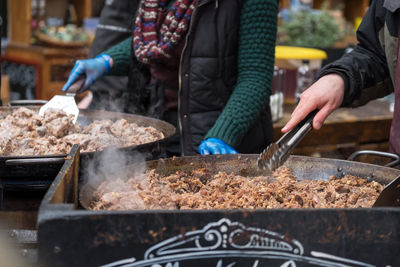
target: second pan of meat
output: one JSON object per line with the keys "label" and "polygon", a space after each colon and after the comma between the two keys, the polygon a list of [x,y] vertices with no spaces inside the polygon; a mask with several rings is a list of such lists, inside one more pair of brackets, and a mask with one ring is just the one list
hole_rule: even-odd
{"label": "second pan of meat", "polygon": [[[4,180],[22,179],[27,180],[50,180],[55,178],[66,155],[65,153],[60,153],[55,155],[25,155],[21,156],[17,155],[0,155],[0,176]],[[138,145],[125,146],[118,149],[120,151],[129,154],[136,152],[140,152],[144,154],[147,159],[154,159],[158,158],[162,150],[167,139],[175,133],[175,127],[168,123],[163,121],[147,117],[137,115],[99,110],[81,110],[77,123],[85,126],[96,120],[110,120],[115,121],[119,119],[124,119],[128,122],[135,123],[140,126],[151,126],[162,132],[164,137],[156,141],[146,143]],[[96,151],[92,152],[81,152],[81,166],[86,165],[88,161],[103,151]],[[21,107],[14,106],[10,107],[0,107],[0,119],[5,117]],[[39,110],[39,106],[24,106],[33,110]]]}

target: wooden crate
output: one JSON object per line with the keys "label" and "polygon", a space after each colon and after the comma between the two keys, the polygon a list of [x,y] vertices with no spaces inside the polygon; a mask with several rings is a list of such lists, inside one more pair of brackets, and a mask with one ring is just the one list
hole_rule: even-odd
{"label": "wooden crate", "polygon": [[5,55],[2,57],[4,61],[13,62],[17,64],[25,64],[34,66],[36,71],[35,92],[35,98],[49,100],[55,95],[61,93],[61,89],[68,77],[69,73],[73,67],[76,60],[87,58],[88,52],[88,47],[70,49],[72,48],[58,48],[41,46],[23,45],[11,43],[7,46]]}

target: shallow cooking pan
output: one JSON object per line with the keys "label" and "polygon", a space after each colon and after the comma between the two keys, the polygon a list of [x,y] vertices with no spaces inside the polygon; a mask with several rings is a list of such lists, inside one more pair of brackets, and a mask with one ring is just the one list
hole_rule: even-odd
{"label": "shallow cooking pan", "polygon": [[[311,209],[256,209],[184,210],[117,210],[105,211],[83,210],[78,205],[78,190],[81,186],[76,175],[76,164],[72,159],[66,161],[65,166],[49,189],[41,204],[38,217],[39,259],[45,260],[48,266],[106,266],[110,267],[157,266],[202,266],[331,266],[400,266],[400,259],[397,254],[400,242],[400,209],[391,207]],[[340,176],[344,172],[370,178],[385,183],[398,175],[399,170],[379,166],[347,161],[291,156],[286,164],[302,179],[313,178],[325,179],[330,175]],[[181,169],[190,169],[205,167],[213,171],[232,171],[245,175],[255,174],[252,168],[258,155],[228,155],[226,156],[204,156],[150,161],[146,164],[165,174]],[[131,165],[128,170],[139,166]]]}
{"label": "shallow cooking pan", "polygon": [[[56,155],[49,155],[37,156],[33,155],[19,156],[0,156],[0,177],[6,189],[12,190],[29,189],[36,189],[47,188],[57,174],[65,159],[66,154],[58,154]],[[175,132],[175,127],[164,121],[137,115],[99,110],[81,110],[77,122],[84,126],[89,124],[95,120],[111,119],[110,120],[124,119],[129,122],[133,122],[141,126],[152,126],[164,133],[164,138],[156,141],[143,144],[119,148],[118,150],[128,156],[136,152],[140,152],[148,159],[157,159],[163,151],[166,140],[172,136]],[[82,152],[80,158],[80,170],[84,170],[89,160],[101,155],[102,151],[94,152]],[[0,107],[0,118],[3,118],[19,107],[13,106]],[[39,110],[40,106],[29,105],[24,106],[35,110]],[[25,102],[23,103],[34,103],[36,102]]]}
{"label": "shallow cooking pan", "polygon": [[[369,164],[344,160],[322,158],[318,158],[303,156],[290,156],[289,160],[283,165],[288,167],[299,180],[309,179],[322,180],[329,180],[330,176],[342,177],[347,174],[361,177],[371,181],[375,181],[385,185],[400,175],[400,170],[392,168]],[[156,169],[156,172],[162,175],[168,175],[180,170],[190,171],[200,168],[206,168],[214,173],[221,171],[229,173],[232,172],[244,176],[253,176],[259,173],[256,162],[258,155],[213,155],[209,156],[181,157],[146,161],[147,168],[152,169]],[[91,183],[91,185],[85,185],[80,192],[80,203],[86,210],[93,199],[93,193],[99,184]],[[138,165],[134,165],[127,166],[123,173],[134,173],[133,170],[138,169]],[[110,177],[115,177],[119,174],[114,172],[109,174]]]}

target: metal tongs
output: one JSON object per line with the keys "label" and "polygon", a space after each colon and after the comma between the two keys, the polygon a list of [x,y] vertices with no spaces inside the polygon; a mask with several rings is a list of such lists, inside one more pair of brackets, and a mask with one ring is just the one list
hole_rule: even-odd
{"label": "metal tongs", "polygon": [[292,151],[299,143],[312,128],[313,130],[312,123],[313,119],[318,110],[314,110],[314,111],[307,115],[307,117],[289,131],[282,136],[276,143],[272,143],[258,156],[257,162],[259,169],[268,170],[272,172],[279,167],[283,165],[290,155]]}

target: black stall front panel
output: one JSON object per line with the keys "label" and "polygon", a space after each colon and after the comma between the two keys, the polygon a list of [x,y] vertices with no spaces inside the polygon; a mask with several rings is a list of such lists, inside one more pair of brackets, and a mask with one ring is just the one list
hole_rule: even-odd
{"label": "black stall front panel", "polygon": [[49,209],[47,214],[41,213],[39,220],[39,252],[41,261],[48,266],[166,266],[174,267],[181,266],[315,266],[400,266],[398,254],[400,250],[400,210],[388,208],[383,209],[303,210],[217,211],[154,211],[98,212],[79,210],[71,210],[68,205],[61,205],[58,210]]}

